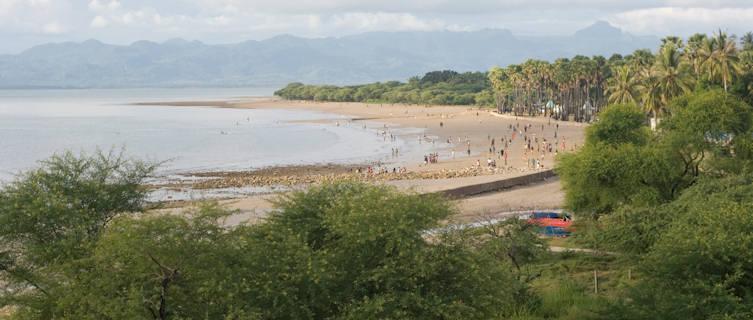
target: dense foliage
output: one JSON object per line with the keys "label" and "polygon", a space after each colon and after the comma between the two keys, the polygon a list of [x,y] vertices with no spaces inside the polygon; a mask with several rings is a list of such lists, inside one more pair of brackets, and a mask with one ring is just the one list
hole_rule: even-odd
{"label": "dense foliage", "polygon": [[752,163],[753,159],[753,109],[739,97],[719,88],[681,95],[670,101],[658,130],[652,131],[640,120],[640,112],[635,105],[613,105],[606,108],[599,122],[587,128],[587,140],[581,151],[558,158],[558,170],[566,191],[566,205],[580,217],[581,242],[596,248],[611,250],[628,258],[629,264],[641,274],[640,280],[629,288],[628,292],[607,311],[612,318],[637,319],[750,319],[753,306],[750,260],[753,195]]}
{"label": "dense foliage", "polygon": [[365,185],[353,182],[330,183],[283,195],[274,201],[275,208],[266,221],[254,224],[226,225],[223,220],[234,213],[208,202],[181,214],[146,213],[145,191],[140,185],[154,166],[112,155],[78,156],[67,154],[46,160],[40,168],[24,174],[0,190],[1,251],[0,260],[0,308],[12,307],[14,319],[375,319],[501,319],[537,303],[537,297],[529,292],[527,283],[534,278],[526,267],[545,251],[532,226],[507,222],[489,225],[484,229],[442,228],[439,222],[456,213],[450,203],[436,196],[400,192],[394,187]]}

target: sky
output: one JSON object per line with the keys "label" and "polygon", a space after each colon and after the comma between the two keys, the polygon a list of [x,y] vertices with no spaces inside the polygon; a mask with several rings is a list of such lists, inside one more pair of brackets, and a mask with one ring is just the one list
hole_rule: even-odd
{"label": "sky", "polygon": [[283,33],[306,37],[334,37],[371,31],[434,30],[469,31],[490,28],[510,29],[517,36],[568,35],[601,19],[634,35],[675,35],[684,37],[697,32],[710,33],[719,28],[738,35],[753,30],[753,0],[635,0],[627,1],[593,0],[316,0],[301,1],[280,0],[0,0],[0,54],[14,54],[40,43],[96,39],[106,43],[127,44],[140,40],[161,42],[175,37],[213,44],[266,39]]}

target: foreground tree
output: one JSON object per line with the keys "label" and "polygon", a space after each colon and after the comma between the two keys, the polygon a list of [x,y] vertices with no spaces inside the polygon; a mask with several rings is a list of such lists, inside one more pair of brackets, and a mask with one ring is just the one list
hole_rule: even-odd
{"label": "foreground tree", "polygon": [[656,239],[637,267],[644,278],[631,290],[630,299],[609,313],[611,318],[622,319],[746,319],[751,318],[753,307],[753,296],[749,290],[753,285],[753,269],[749,262],[753,257],[749,249],[753,244],[748,232],[753,226],[750,216],[753,212],[753,180],[750,175],[732,175],[722,178],[706,177],[669,205],[652,210],[651,219],[662,221],[653,231]]}
{"label": "foreground tree", "polygon": [[147,191],[141,186],[154,169],[154,164],[126,158],[122,154],[96,152],[93,156],[75,155],[70,152],[53,156],[49,159],[41,162],[39,168],[20,174],[15,181],[0,188],[0,282],[4,286],[2,303],[35,309],[35,313],[42,318],[52,318],[54,302],[68,294],[65,285],[69,264],[90,257],[95,243],[112,220],[124,213],[143,212],[148,208],[146,200]]}
{"label": "foreground tree", "polygon": [[152,213],[134,215],[147,209],[146,190],[141,185],[154,167],[149,164],[109,154],[90,157],[67,154],[45,161],[42,167],[21,175],[0,191],[0,278],[0,308],[10,307],[17,319],[279,319],[369,318],[496,319],[511,315],[536,300],[528,292],[522,271],[541,248],[526,240],[537,239],[530,228],[505,228],[513,237],[491,238],[457,229],[442,229],[439,222],[456,213],[450,203],[436,196],[404,193],[393,187],[373,186],[350,182],[330,183],[279,197],[267,221],[251,225],[226,225],[223,220],[234,213],[210,203],[176,214]]}

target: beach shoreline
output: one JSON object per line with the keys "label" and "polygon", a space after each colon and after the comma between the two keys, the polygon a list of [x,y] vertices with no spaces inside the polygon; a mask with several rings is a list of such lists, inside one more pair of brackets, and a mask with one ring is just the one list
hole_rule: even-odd
{"label": "beach shoreline", "polygon": [[[347,179],[372,183],[387,183],[402,189],[420,192],[434,192],[475,183],[481,183],[510,178],[553,168],[555,153],[570,152],[583,143],[585,123],[557,121],[542,117],[518,117],[496,113],[487,108],[463,106],[422,106],[398,104],[376,104],[298,101],[290,101],[275,97],[257,97],[253,98],[222,101],[162,102],[143,102],[138,105],[185,106],[249,109],[276,109],[316,111],[350,117],[339,119],[313,119],[296,121],[338,124],[344,121],[369,123],[371,129],[379,131],[381,125],[386,134],[394,130],[400,139],[415,139],[421,143],[430,143],[438,158],[436,163],[425,163],[423,159],[400,159],[389,167],[381,163],[335,164],[272,167],[246,171],[190,173],[185,174],[209,178],[199,180],[198,188],[214,188],[248,186],[278,186],[293,187],[321,183],[325,181]],[[543,208],[558,208],[563,205],[564,197],[559,180],[458,200],[458,209],[463,220],[469,221],[482,215],[493,215],[497,212]],[[274,193],[221,201],[230,208],[240,210],[242,216],[258,218],[271,208],[266,202]],[[416,128],[424,130],[422,135],[404,134]],[[503,148],[507,154],[507,166],[499,152]],[[555,152],[547,152],[546,144],[553,144]],[[391,172],[405,166],[407,173]],[[528,142],[535,148],[523,151]],[[372,166],[372,173],[365,173],[367,166]],[[497,165],[490,169],[489,162],[493,162]],[[531,165],[530,157],[536,159]],[[508,141],[506,149],[503,141]]]}

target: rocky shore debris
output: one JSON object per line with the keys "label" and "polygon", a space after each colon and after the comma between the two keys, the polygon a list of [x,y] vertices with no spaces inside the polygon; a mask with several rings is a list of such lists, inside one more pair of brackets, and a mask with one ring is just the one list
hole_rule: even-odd
{"label": "rocky shore debris", "polygon": [[202,177],[210,179],[195,179],[190,183],[182,183],[183,186],[188,186],[194,189],[211,189],[250,186],[289,186],[319,184],[327,181],[346,180],[352,180],[362,182],[383,182],[399,180],[431,180],[515,173],[528,171],[513,167],[503,168],[471,167],[455,170],[448,169],[440,170],[405,172],[381,172],[377,169],[372,173],[359,173],[356,167],[348,166],[338,166],[316,167],[300,166],[296,167],[273,168],[243,172],[210,172],[193,174],[194,177]]}

